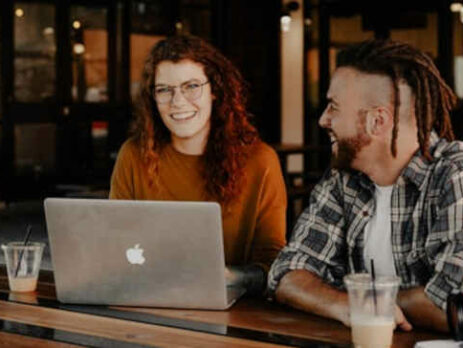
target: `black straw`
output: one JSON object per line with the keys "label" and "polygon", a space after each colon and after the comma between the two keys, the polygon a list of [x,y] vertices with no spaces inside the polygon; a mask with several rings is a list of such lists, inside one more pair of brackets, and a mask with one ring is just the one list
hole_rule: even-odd
{"label": "black straw", "polygon": [[374,308],[376,317],[378,315],[377,310],[377,298],[375,282],[376,278],[375,273],[374,260],[372,259],[370,259],[371,272],[372,276],[372,286],[373,290]]}
{"label": "black straw", "polygon": [[[32,225],[28,224],[27,227],[26,235],[24,240],[23,245],[26,246],[29,240],[32,230]],[[16,276],[17,278],[20,267],[21,262],[23,257],[24,251],[24,249],[23,248],[20,252],[19,258],[15,273],[15,278]]]}

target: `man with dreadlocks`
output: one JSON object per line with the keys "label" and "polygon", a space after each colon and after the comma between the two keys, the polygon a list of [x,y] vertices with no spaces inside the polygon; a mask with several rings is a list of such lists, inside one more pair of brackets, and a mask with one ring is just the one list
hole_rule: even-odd
{"label": "man with dreadlocks", "polygon": [[337,69],[334,74],[327,94],[328,104],[318,123],[329,132],[332,145],[332,167],[312,192],[309,206],[301,215],[294,229],[291,241],[280,253],[269,274],[269,294],[278,301],[309,312],[339,320],[349,326],[347,294],[343,288],[343,275],[355,272],[370,272],[370,259],[374,260],[376,273],[382,275],[397,275],[401,281],[396,310],[397,325],[404,330],[411,330],[413,325],[447,331],[447,325],[444,313],[447,296],[452,292],[461,291],[463,279],[463,143],[454,140],[449,114],[455,103],[455,95],[443,80],[431,59],[425,54],[406,44],[389,41],[374,40],[357,44],[342,51],[337,58]]}

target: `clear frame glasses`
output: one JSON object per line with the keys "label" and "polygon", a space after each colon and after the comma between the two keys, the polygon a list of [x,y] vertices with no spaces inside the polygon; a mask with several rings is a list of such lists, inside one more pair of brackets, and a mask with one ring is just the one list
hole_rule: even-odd
{"label": "clear frame glasses", "polygon": [[185,82],[178,86],[158,85],[154,86],[153,91],[153,96],[157,103],[161,104],[170,103],[174,96],[176,88],[179,88],[184,98],[190,101],[196,100],[202,96],[203,86],[209,83],[209,81],[202,83],[198,81],[193,80]]}

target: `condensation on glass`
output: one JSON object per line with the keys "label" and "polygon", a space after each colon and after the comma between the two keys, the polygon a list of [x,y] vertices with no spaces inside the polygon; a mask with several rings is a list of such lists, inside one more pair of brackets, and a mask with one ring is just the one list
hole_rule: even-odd
{"label": "condensation on glass", "polygon": [[14,99],[18,102],[42,102],[55,99],[56,61],[56,47],[54,17],[55,19],[55,6],[44,3],[28,3],[16,2],[14,8]]}
{"label": "condensation on glass", "polygon": [[71,6],[71,21],[70,25],[71,35],[72,77],[71,95],[74,102],[100,103],[108,101],[108,43],[107,20],[107,10],[104,8],[77,6]]}

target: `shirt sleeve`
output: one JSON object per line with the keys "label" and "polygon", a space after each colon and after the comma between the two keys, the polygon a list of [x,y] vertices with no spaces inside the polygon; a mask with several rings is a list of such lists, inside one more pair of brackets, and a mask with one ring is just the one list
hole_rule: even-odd
{"label": "shirt sleeve", "polygon": [[111,179],[109,199],[135,199],[133,180],[133,156],[131,146],[134,146],[128,141],[121,146],[119,151],[115,165],[112,174]]}
{"label": "shirt sleeve", "polygon": [[250,259],[251,264],[256,264],[263,268],[266,274],[275,259],[278,253],[286,245],[286,217],[287,199],[285,185],[281,170],[280,163],[276,154],[273,150],[269,149],[270,150],[266,155],[266,168],[263,176],[258,199],[258,212]]}
{"label": "shirt sleeve", "polygon": [[346,272],[347,264],[347,249],[345,237],[345,223],[340,186],[340,176],[338,172],[334,175],[328,171],[322,181],[315,186],[311,194],[309,205],[299,217],[292,234],[289,244],[281,251],[273,264],[269,273],[268,284],[269,296],[273,297],[276,289],[282,277],[287,273],[293,270],[303,269],[314,273],[330,284],[337,287],[342,287],[342,279]]}
{"label": "shirt sleeve", "polygon": [[446,310],[446,301],[449,294],[455,291],[460,292],[463,288],[463,182],[463,171],[459,170],[451,176],[444,185],[444,189],[440,195],[440,200],[436,218],[426,242],[426,252],[434,267],[434,272],[430,279],[425,286],[425,294],[441,309]]}

